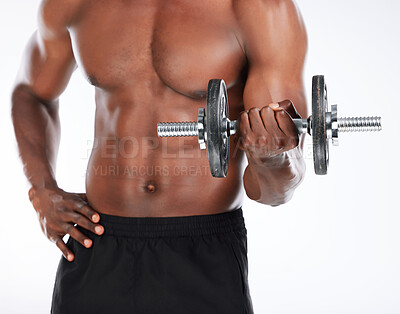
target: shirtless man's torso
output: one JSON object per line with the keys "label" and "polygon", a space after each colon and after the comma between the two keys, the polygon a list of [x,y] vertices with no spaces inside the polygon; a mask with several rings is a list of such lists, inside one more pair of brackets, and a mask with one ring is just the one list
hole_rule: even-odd
{"label": "shirtless man's torso", "polygon": [[[29,196],[38,213],[42,228],[49,239],[55,242],[70,262],[75,256],[61,239],[67,233],[88,248],[93,241],[74,227],[74,223],[98,234],[105,232],[100,220],[101,214],[129,217],[169,217],[213,214],[228,212],[240,207],[245,193],[252,199],[265,204],[278,205],[288,201],[304,175],[304,162],[301,156],[301,142],[290,120],[297,115],[307,116],[302,75],[307,43],[305,30],[299,11],[291,0],[225,0],[221,1],[107,0],[43,0],[39,11],[38,28],[29,41],[13,94],[13,121],[24,169],[31,186]],[[56,159],[60,132],[58,112],[58,99],[66,87],[73,72],[78,67],[95,89],[96,110],[95,117],[95,142],[87,168],[86,195],[65,192],[57,186],[55,175]],[[239,141],[231,138],[230,168],[226,179],[214,179],[209,172],[206,151],[200,151],[196,138],[174,139],[158,139],[156,132],[157,121],[192,121],[200,107],[204,107],[208,81],[214,78],[224,79],[227,84],[231,119],[239,119]],[[281,101],[280,107],[267,105]],[[289,102],[281,102],[289,98],[296,107]]]}

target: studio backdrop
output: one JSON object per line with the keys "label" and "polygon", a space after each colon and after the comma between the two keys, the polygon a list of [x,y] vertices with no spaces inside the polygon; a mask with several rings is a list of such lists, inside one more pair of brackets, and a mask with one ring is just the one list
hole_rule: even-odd
{"label": "studio backdrop", "polygon": [[[304,77],[309,107],[311,111],[311,77],[317,74],[324,74],[328,85],[329,104],[338,104],[339,116],[381,115],[383,128],[381,132],[365,134],[340,134],[339,147],[330,147],[330,164],[327,176],[316,176],[313,171],[311,139],[307,139],[304,152],[307,164],[306,178],[290,202],[282,206],[270,207],[245,199],[243,207],[248,233],[249,267],[249,280],[255,313],[288,314],[335,314],[339,313],[360,314],[400,314],[400,206],[398,200],[400,189],[399,149],[398,144],[400,105],[398,94],[400,84],[399,1],[393,0],[368,1],[354,0],[298,0],[297,4],[306,23],[309,45]],[[1,177],[0,184],[1,216],[0,241],[0,313],[49,313],[50,304],[56,269],[61,255],[56,246],[48,241],[42,233],[35,212],[28,199],[28,185],[19,159],[10,117],[10,94],[27,40],[36,27],[38,0],[1,0],[0,5],[0,132],[1,136],[0,157]],[[68,87],[60,101],[62,135],[57,168],[57,179],[60,187],[69,192],[85,192],[84,177],[93,141],[94,117],[94,89],[78,70],[74,74]]]}

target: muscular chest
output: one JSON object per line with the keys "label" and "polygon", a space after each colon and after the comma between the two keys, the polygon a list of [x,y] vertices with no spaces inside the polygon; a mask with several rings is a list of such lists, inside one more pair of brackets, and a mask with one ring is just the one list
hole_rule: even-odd
{"label": "muscular chest", "polygon": [[81,15],[71,28],[74,53],[81,68],[92,84],[105,88],[114,88],[158,80],[179,93],[196,96],[197,92],[205,89],[210,78],[224,78],[228,85],[233,85],[238,79],[245,63],[245,58],[238,35],[234,17],[230,7],[230,1],[203,1],[131,0],[88,1]]}

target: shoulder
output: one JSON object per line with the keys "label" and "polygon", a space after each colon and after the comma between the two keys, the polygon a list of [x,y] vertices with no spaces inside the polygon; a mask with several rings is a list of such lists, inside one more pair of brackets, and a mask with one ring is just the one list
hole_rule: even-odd
{"label": "shoulder", "polygon": [[269,51],[274,48],[288,49],[294,47],[306,49],[307,43],[307,38],[305,26],[299,9],[294,0],[232,0],[232,6],[239,27],[239,31],[243,41],[247,53],[256,53],[260,59],[267,57]]}
{"label": "shoulder", "polygon": [[295,19],[299,17],[299,10],[296,4],[293,0],[233,0],[232,3],[235,14],[238,18],[242,18],[250,14],[257,16],[266,14],[270,16],[276,16],[278,15],[282,17],[290,17]]}
{"label": "shoulder", "polygon": [[269,31],[273,30],[284,31],[288,31],[291,29],[295,31],[304,31],[304,23],[299,8],[293,0],[232,0],[232,5],[235,16],[240,26],[245,32],[248,28],[263,27],[268,27]]}
{"label": "shoulder", "polygon": [[38,27],[39,31],[44,38],[51,39],[59,37],[68,32],[68,28],[73,22],[76,18],[81,10],[84,4],[85,0],[42,0],[39,7],[38,14]]}

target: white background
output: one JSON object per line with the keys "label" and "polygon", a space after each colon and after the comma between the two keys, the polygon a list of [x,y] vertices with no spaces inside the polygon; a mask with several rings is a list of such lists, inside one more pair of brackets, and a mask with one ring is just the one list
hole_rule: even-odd
{"label": "white background", "polygon": [[[338,103],[340,115],[382,115],[383,131],[375,134],[342,134],[339,147],[331,148],[331,162],[328,176],[320,177],[313,174],[310,144],[306,145],[307,177],[288,205],[272,208],[245,200],[244,209],[248,232],[249,258],[249,278],[255,313],[364,313],[400,313],[400,263],[399,162],[398,133],[400,66],[399,57],[400,1],[390,0],[371,1],[351,0],[299,0],[298,4],[306,22],[309,38],[309,50],[305,73],[307,93],[311,94],[311,77],[315,74],[325,74],[328,83],[330,104]],[[27,198],[27,186],[17,154],[10,118],[10,91],[26,41],[36,27],[37,0],[1,0],[0,5],[0,134],[1,138],[0,159],[1,174],[0,187],[1,216],[0,239],[0,313],[47,313],[49,309],[56,268],[60,257],[58,249],[43,237],[34,211]],[[92,137],[94,106],[93,90],[77,70],[61,101],[62,139],[59,157],[57,178],[60,186],[68,191],[84,192],[84,174]]]}

